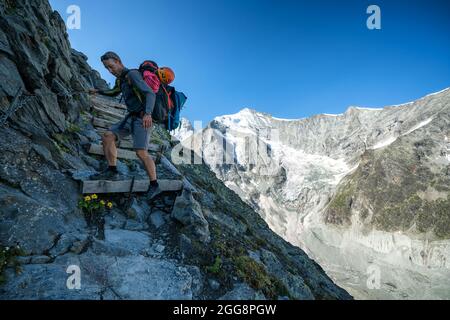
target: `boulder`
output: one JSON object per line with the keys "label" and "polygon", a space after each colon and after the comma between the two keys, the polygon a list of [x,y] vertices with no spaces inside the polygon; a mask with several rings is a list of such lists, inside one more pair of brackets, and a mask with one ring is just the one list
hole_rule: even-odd
{"label": "boulder", "polygon": [[172,217],[176,220],[180,222],[185,226],[195,235],[196,235],[201,242],[209,242],[210,238],[209,225],[206,219],[204,218],[201,206],[193,197],[191,192],[187,190],[183,190],[182,195],[177,198],[174,205],[172,213]]}

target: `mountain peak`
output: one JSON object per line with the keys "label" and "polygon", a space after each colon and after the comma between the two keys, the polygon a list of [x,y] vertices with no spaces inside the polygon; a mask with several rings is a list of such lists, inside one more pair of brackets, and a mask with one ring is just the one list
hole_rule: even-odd
{"label": "mountain peak", "polygon": [[237,113],[241,113],[243,114],[247,113],[255,113],[259,112],[254,109],[247,107],[246,107],[244,108]]}

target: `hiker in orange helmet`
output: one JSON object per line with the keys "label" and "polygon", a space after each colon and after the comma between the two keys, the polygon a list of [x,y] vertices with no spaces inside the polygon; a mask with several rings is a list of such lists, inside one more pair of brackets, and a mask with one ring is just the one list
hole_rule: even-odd
{"label": "hiker in orange helmet", "polygon": [[[116,163],[117,159],[117,151],[115,143],[116,139],[122,139],[130,135],[133,137],[133,146],[139,159],[143,162],[145,168],[149,176],[150,184],[147,196],[149,200],[161,192],[157,181],[156,166],[153,160],[148,153],[148,144],[151,131],[153,124],[152,113],[155,106],[155,102],[156,96],[152,89],[146,84],[138,70],[129,70],[123,64],[119,56],[113,52],[107,52],[100,58],[106,69],[117,78],[114,89],[101,91],[93,89],[89,90],[92,94],[96,93],[107,96],[116,96],[122,93],[128,112],[127,116],[121,121],[110,128],[102,137],[103,143],[104,153],[107,159],[109,166],[105,171],[94,177],[96,179],[108,179],[115,178],[117,171]],[[141,100],[136,94],[136,87],[145,99]]]}

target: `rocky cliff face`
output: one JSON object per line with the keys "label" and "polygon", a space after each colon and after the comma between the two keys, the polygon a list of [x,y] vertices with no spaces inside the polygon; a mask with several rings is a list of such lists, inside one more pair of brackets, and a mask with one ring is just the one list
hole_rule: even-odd
{"label": "rocky cliff face", "polygon": [[[337,282],[359,298],[446,298],[450,296],[449,270],[450,248],[449,234],[450,218],[449,159],[450,145],[450,88],[410,103],[378,109],[351,107],[343,114],[337,115],[324,114],[300,120],[280,119],[246,108],[237,114],[217,117],[204,131],[182,141],[184,145],[203,153],[205,160],[218,177],[261,215],[274,231],[293,244],[301,247],[316,259]],[[380,284],[375,288],[367,283],[371,270],[378,270]]]}
{"label": "rocky cliff face", "polygon": [[[84,217],[78,205],[80,198],[79,180],[100,169],[104,163],[103,158],[87,154],[85,147],[92,143],[99,143],[100,137],[88,119],[94,114],[93,106],[107,106],[118,102],[97,98],[92,99],[83,92],[90,87],[103,88],[107,85],[88,64],[84,55],[71,49],[62,19],[57,12],[52,11],[47,1],[16,1],[0,0],[0,111],[8,117],[0,129],[0,232],[1,270],[0,299],[221,299],[350,299],[350,295],[334,284],[321,268],[302,251],[273,233],[256,212],[223,184],[205,164],[173,166],[170,161],[174,144],[162,127],[156,126],[152,138],[153,142],[168,147],[165,155],[169,161],[158,165],[159,178],[184,180],[185,188],[181,191],[164,193],[152,203],[148,203],[136,193],[129,204],[125,195],[105,195],[115,205],[105,216],[94,224]],[[119,172],[125,176],[145,177],[145,172],[137,161],[118,161]],[[81,289],[71,290],[67,286],[67,280],[75,265],[81,271]],[[11,111],[11,105],[22,107]],[[19,87],[22,93],[16,97]]]}

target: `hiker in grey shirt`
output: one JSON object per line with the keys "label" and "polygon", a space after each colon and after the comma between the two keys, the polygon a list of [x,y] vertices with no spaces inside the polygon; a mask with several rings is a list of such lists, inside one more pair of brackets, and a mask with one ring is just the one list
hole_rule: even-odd
{"label": "hiker in grey shirt", "polygon": [[116,82],[113,89],[104,91],[93,89],[89,90],[92,94],[96,93],[107,96],[118,96],[121,92],[127,108],[128,114],[124,119],[110,128],[102,137],[104,153],[109,165],[107,169],[94,177],[96,179],[109,180],[117,178],[117,150],[115,141],[131,135],[133,139],[133,147],[138,157],[143,163],[146,170],[149,176],[150,186],[147,195],[149,200],[160,192],[157,180],[156,167],[152,158],[148,153],[148,143],[153,123],[152,115],[155,104],[156,96],[152,89],[146,84],[138,70],[129,70],[123,64],[119,56],[113,52],[107,52],[101,58],[101,60],[108,71],[116,77]]}

